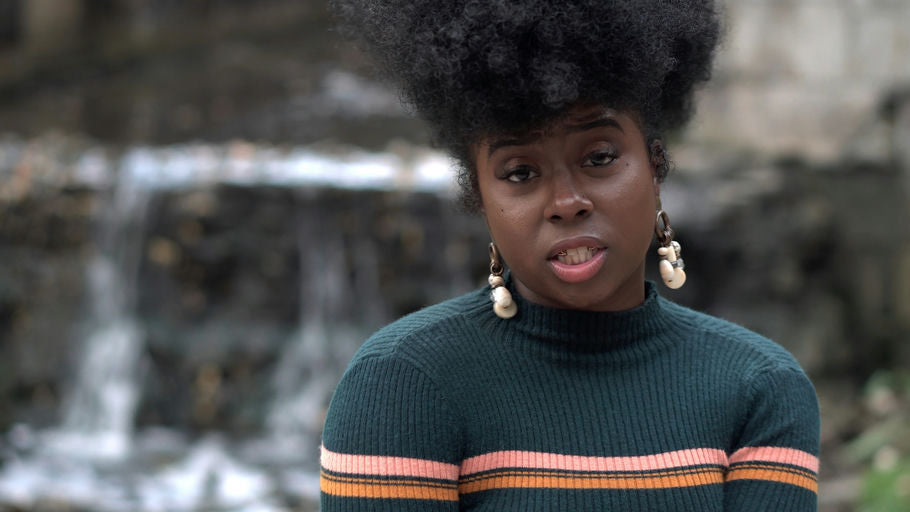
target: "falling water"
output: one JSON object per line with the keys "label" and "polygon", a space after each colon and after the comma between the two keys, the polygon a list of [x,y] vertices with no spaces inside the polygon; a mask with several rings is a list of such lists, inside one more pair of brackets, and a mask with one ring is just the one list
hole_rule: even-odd
{"label": "falling water", "polygon": [[35,435],[23,424],[14,429],[11,444],[27,449],[31,457],[13,457],[0,476],[0,498],[14,503],[27,504],[36,499],[48,499],[71,503],[98,504],[101,510],[112,510],[125,503],[124,488],[115,477],[104,479],[101,473],[114,470],[130,456],[133,445],[133,421],[140,394],[138,375],[144,342],[143,330],[135,317],[137,285],[147,207],[151,192],[139,184],[131,169],[125,168],[110,191],[97,216],[92,256],[86,270],[87,296],[85,329],[88,334],[82,340],[75,374],[68,393],[64,398],[59,426]]}
{"label": "falling water", "polygon": [[[94,254],[86,270],[87,296],[86,332],[69,391],[63,402],[59,426],[43,432],[21,424],[7,435],[7,448],[0,444],[4,463],[0,471],[0,508],[8,504],[29,510],[48,499],[71,507],[105,511],[275,510],[290,501],[303,511],[318,493],[318,477],[315,472],[321,426],[327,401],[343,367],[368,332],[387,317],[379,292],[378,247],[369,237],[347,237],[334,226],[304,213],[317,193],[310,185],[350,188],[408,189],[446,191],[450,180],[447,161],[438,154],[424,151],[332,156],[301,149],[284,151],[243,144],[224,146],[199,145],[157,149],[132,148],[119,160],[106,160],[93,151],[90,169],[77,169],[76,181],[104,192],[103,168],[118,169],[120,176],[98,216]],[[136,318],[137,284],[149,200],[161,189],[193,190],[221,183],[282,185],[298,189],[297,241],[302,295],[299,327],[286,344],[272,379],[273,396],[265,420],[265,431],[258,439],[230,440],[216,432],[191,441],[174,428],[153,427],[134,432],[135,415],[140,398],[146,337],[140,320]]]}
{"label": "falling water", "polygon": [[62,426],[49,440],[49,448],[64,455],[95,459],[119,460],[129,455],[134,417],[140,393],[137,376],[144,343],[144,335],[135,317],[136,293],[146,213],[150,194],[148,189],[138,185],[130,172],[123,172],[114,189],[110,199],[101,212],[95,253],[88,268],[89,325],[90,333],[85,340],[74,386],[64,405]]}
{"label": "falling water", "polygon": [[[297,244],[301,271],[301,324],[283,352],[273,380],[275,396],[266,418],[268,433],[282,452],[313,456],[318,445],[326,403],[337,381],[334,369],[344,366],[364,338],[367,327],[381,315],[379,302],[375,300],[359,301],[358,297],[378,297],[377,261],[375,248],[369,240],[358,240],[356,248],[349,247],[341,231],[318,218],[301,214],[298,218]],[[356,255],[357,280],[352,280],[348,268],[348,256]],[[292,452],[287,451],[287,446],[297,446]],[[351,324],[354,319],[359,319],[360,325]]]}

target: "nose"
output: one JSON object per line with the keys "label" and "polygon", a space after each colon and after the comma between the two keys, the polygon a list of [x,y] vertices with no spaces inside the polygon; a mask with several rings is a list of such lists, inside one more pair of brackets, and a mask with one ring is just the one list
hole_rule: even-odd
{"label": "nose", "polygon": [[593,202],[585,195],[583,186],[579,186],[577,179],[569,169],[554,173],[551,181],[552,193],[549,203],[545,210],[545,217],[552,222],[566,221],[588,217],[593,209]]}

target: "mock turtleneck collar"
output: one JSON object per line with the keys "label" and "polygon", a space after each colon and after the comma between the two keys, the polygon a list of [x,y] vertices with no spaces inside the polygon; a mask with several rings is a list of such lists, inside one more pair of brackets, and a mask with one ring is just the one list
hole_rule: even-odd
{"label": "mock turtleneck collar", "polygon": [[535,339],[559,344],[565,347],[585,351],[598,351],[607,350],[638,341],[650,339],[669,328],[667,315],[663,314],[661,300],[652,281],[645,281],[645,299],[642,304],[632,309],[618,312],[595,312],[553,308],[533,303],[521,297],[515,288],[512,279],[508,279],[508,285],[519,308],[517,315],[511,319],[504,320],[509,329],[516,329]]}

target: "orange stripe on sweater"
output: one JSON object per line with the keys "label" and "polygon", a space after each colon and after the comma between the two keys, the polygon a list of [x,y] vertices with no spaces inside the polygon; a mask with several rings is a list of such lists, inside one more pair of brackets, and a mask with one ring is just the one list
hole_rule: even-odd
{"label": "orange stripe on sweater", "polygon": [[454,484],[443,484],[431,482],[406,480],[381,480],[364,478],[338,477],[322,472],[320,479],[320,490],[327,494],[346,497],[388,499],[392,498],[447,501],[458,501],[458,491]]}
{"label": "orange stripe on sweater", "polygon": [[796,471],[790,471],[783,468],[761,467],[757,467],[745,466],[747,467],[734,468],[727,474],[726,481],[747,480],[758,480],[778,482],[798,486],[816,493],[818,492],[818,486],[817,479],[813,476]]}
{"label": "orange stripe on sweater", "polygon": [[458,484],[458,491],[464,494],[495,489],[514,488],[592,489],[658,489],[717,484],[723,483],[723,470],[718,469],[695,469],[688,471],[675,471],[669,474],[631,475],[579,475],[549,474],[543,475],[533,472],[498,472]]}
{"label": "orange stripe on sweater", "polygon": [[[460,466],[461,480],[456,491],[454,486],[459,477],[459,466],[427,459],[335,453],[322,446],[321,464],[325,470],[346,476],[322,474],[323,492],[345,496],[457,500],[457,494],[510,487],[579,489],[653,489],[713,484],[724,482],[722,467],[734,464],[727,474],[726,481],[746,479],[775,481],[799,486],[817,492],[818,458],[808,453],[791,448],[775,447],[749,447],[738,450],[729,459],[722,450],[707,448],[688,449],[641,456],[615,457],[568,455],[552,453],[524,451],[505,451],[493,452],[465,459]],[[389,476],[447,480],[452,483],[369,478]],[[567,474],[553,471],[576,471],[585,473]],[[772,464],[786,464],[791,468],[776,467]],[[720,466],[715,468],[690,466]]]}

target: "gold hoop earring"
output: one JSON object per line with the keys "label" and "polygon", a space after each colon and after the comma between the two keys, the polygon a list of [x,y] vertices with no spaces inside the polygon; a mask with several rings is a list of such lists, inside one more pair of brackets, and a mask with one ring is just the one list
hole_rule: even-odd
{"label": "gold hoop earring", "polygon": [[504,319],[508,319],[514,316],[517,312],[517,305],[514,301],[510,291],[505,286],[505,280],[502,276],[504,269],[497,247],[492,242],[489,244],[490,260],[490,274],[488,281],[491,288],[491,292],[490,296],[493,303],[493,308],[496,315]]}
{"label": "gold hoop earring", "polygon": [[686,280],[685,265],[681,255],[681,245],[673,239],[674,233],[667,214],[661,207],[660,199],[658,197],[657,206],[657,216],[655,222],[655,233],[660,246],[657,251],[660,256],[659,271],[665,285],[672,289],[677,289],[683,286]]}

